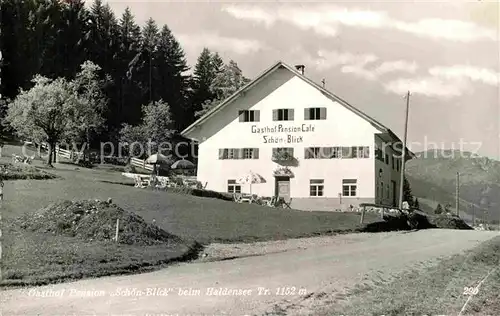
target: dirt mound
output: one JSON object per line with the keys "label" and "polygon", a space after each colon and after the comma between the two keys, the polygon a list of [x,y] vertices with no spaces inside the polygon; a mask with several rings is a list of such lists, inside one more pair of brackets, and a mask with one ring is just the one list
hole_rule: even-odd
{"label": "dirt mound", "polygon": [[113,240],[115,236],[117,218],[119,221],[119,237],[118,242],[126,244],[132,244],[153,245],[162,243],[181,242],[180,238],[174,235],[170,234],[154,225],[145,222],[143,218],[131,212],[126,211],[114,204],[110,202],[95,200],[85,200],[81,201],[64,201],[52,204],[34,213],[27,214],[18,219],[18,225],[24,229],[39,232],[76,237],[89,241],[98,241]]}

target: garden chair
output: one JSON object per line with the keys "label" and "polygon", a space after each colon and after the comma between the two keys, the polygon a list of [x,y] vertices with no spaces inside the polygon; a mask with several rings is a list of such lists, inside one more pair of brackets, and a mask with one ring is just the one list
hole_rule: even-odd
{"label": "garden chair", "polygon": [[284,198],[280,198],[282,199],[282,207],[284,208],[291,209],[292,198],[289,198],[291,199],[287,202]]}
{"label": "garden chair", "polygon": [[252,199],[253,199],[253,195],[247,194],[242,194],[240,201],[240,203],[244,203],[243,202],[247,203],[251,203]]}
{"label": "garden chair", "polygon": [[233,198],[234,202],[238,203],[242,203],[242,195],[239,193],[235,193],[234,195],[233,193]]}
{"label": "garden chair", "polygon": [[160,189],[164,189],[168,187],[169,186],[169,182],[168,179],[164,178],[161,178],[157,180],[160,181],[156,184],[156,188]]}
{"label": "garden chair", "polygon": [[141,188],[145,188],[147,187],[149,183],[147,181],[141,180],[143,179],[139,176],[137,176],[133,179],[135,179],[135,187]]}

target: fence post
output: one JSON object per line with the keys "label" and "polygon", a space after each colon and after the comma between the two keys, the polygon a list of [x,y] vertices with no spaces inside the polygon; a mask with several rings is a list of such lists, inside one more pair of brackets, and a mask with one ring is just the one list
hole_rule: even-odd
{"label": "fence post", "polygon": [[365,213],[366,207],[367,206],[363,206],[362,209],[361,218],[360,220],[360,224],[363,224],[364,220]]}
{"label": "fence post", "polygon": [[115,238],[115,242],[118,242],[119,232],[119,218],[117,218],[116,225]]}

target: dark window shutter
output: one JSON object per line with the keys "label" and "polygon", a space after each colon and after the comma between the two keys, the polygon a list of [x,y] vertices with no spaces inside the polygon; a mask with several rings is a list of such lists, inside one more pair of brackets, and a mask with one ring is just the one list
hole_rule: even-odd
{"label": "dark window shutter", "polygon": [[288,119],[291,121],[295,120],[294,119],[294,109],[289,109],[288,112]]}
{"label": "dark window shutter", "polygon": [[253,159],[259,159],[259,148],[254,148],[253,151]]}
{"label": "dark window shutter", "polygon": [[310,120],[310,113],[309,108],[305,108],[304,111],[304,120]]}
{"label": "dark window shutter", "polygon": [[327,116],[326,111],[327,109],[323,107],[324,108],[320,108],[320,119],[326,119],[326,114]]}
{"label": "dark window shutter", "polygon": [[245,115],[245,111],[239,111],[239,122],[244,122],[245,117],[244,113]]}
{"label": "dark window shutter", "polygon": [[279,110],[275,109],[273,111],[273,121],[277,121],[278,119],[278,111]]}
{"label": "dark window shutter", "polygon": [[254,113],[254,121],[256,122],[260,122],[260,110],[255,110]]}

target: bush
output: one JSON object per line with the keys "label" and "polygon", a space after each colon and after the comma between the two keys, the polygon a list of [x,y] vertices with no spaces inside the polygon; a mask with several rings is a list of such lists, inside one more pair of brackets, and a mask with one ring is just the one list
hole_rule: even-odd
{"label": "bush", "polygon": [[23,180],[27,179],[40,180],[54,179],[58,177],[32,166],[19,164],[20,165],[14,165],[10,163],[2,163],[0,166],[0,179],[5,180]]}
{"label": "bush", "polygon": [[228,201],[232,201],[234,199],[233,198],[232,194],[228,193],[223,193],[209,190],[194,188],[183,186],[179,187],[177,187],[167,188],[166,191],[174,193],[187,194],[195,196],[211,198],[215,198]]}
{"label": "bush", "polygon": [[125,166],[124,171],[124,172],[129,173],[136,173],[136,168],[132,165],[128,164],[130,165]]}
{"label": "bush", "polygon": [[441,205],[442,204],[438,204],[434,212],[435,214],[439,214],[438,215],[443,213],[443,209]]}

